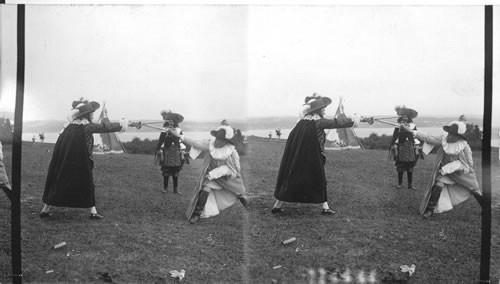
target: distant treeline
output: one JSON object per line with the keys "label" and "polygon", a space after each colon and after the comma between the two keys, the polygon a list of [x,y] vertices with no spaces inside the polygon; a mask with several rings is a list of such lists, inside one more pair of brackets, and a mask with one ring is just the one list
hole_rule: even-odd
{"label": "distant treeline", "polygon": [[[369,137],[360,139],[361,142],[366,149],[389,149],[392,137],[384,134],[380,136],[374,133],[372,133]],[[468,123],[465,135],[467,138],[469,144],[473,150],[482,150],[482,132],[477,124]]]}
{"label": "distant treeline", "polygon": [[12,143],[13,135],[13,126],[9,118],[0,118],[0,141],[5,144],[10,144]]}
{"label": "distant treeline", "polygon": [[[151,140],[149,139],[142,140],[139,138],[135,137],[132,141],[128,142],[122,142],[123,145],[127,153],[132,154],[154,154],[159,141],[158,139]],[[245,140],[245,136],[241,135],[241,131],[237,130],[233,139],[237,150],[240,155],[245,155],[247,152],[247,145]]]}

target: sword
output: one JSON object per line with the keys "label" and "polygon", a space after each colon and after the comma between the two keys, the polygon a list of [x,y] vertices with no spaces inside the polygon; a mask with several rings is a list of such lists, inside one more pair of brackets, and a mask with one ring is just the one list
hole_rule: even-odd
{"label": "sword", "polygon": [[151,125],[148,123],[142,123],[142,126],[144,126],[154,129],[163,131],[165,129],[163,128]]}
{"label": "sword", "polygon": [[394,126],[398,127],[401,125],[396,123],[386,121],[384,120],[375,118],[374,120],[378,122]]}

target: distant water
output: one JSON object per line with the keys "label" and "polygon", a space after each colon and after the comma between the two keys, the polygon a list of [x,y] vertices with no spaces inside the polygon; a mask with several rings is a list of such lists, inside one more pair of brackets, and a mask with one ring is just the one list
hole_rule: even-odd
{"label": "distant water", "polygon": [[[127,142],[131,141],[136,137],[142,140],[148,139],[151,140],[159,139],[159,131],[155,132],[124,132],[117,135],[122,142]],[[365,138],[372,134],[392,136],[393,132],[393,128],[385,128],[368,127],[366,128],[354,128],[355,131],[358,137]],[[269,137],[269,133],[271,132],[273,138],[277,138],[274,129],[255,129],[251,130],[243,131],[243,135],[248,136]],[[185,135],[195,139],[207,139],[211,137],[209,131],[192,131],[188,132],[184,131]],[[418,130],[431,135],[438,135],[443,132],[442,128],[436,127],[423,127]],[[45,143],[55,143],[60,133],[50,132],[45,134]],[[23,133],[22,137],[23,141],[31,141],[34,136],[36,142],[41,142],[37,133]],[[500,142],[498,129],[494,129],[492,132],[492,147],[498,147]],[[328,131],[328,139],[331,140],[337,139],[335,128],[332,130]],[[291,129],[282,129],[281,139],[287,139]],[[94,135],[96,138],[96,144],[98,144],[98,135]]]}

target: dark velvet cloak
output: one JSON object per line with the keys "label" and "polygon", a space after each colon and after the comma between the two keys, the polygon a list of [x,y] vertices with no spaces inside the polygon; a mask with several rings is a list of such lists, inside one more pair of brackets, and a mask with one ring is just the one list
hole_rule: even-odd
{"label": "dark velvet cloak", "polygon": [[276,186],[274,196],[278,200],[287,202],[304,203],[322,203],[327,201],[326,182],[323,158],[317,136],[316,122],[312,120],[300,120],[289,135],[281,162]]}
{"label": "dark velvet cloak", "polygon": [[94,185],[92,171],[93,163],[89,158],[89,153],[86,144],[85,134],[83,125],[69,124],[60,135],[53,150],[53,155],[49,167],[43,197],[43,202],[49,205],[61,207],[89,208],[95,205]]}

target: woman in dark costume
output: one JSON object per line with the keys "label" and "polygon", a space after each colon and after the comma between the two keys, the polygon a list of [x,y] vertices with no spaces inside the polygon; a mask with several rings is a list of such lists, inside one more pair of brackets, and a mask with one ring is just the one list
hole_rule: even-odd
{"label": "woman in dark costume", "polygon": [[182,154],[181,148],[181,142],[179,138],[167,132],[167,129],[175,129],[178,133],[182,134],[182,130],[178,126],[184,119],[182,115],[168,111],[162,111],[161,114],[164,120],[164,129],[161,133],[159,139],[156,150],[156,154],[159,159],[163,178],[163,188],[162,192],[165,193],[168,191],[169,178],[172,177],[173,185],[173,192],[177,194],[181,194],[178,188],[178,177],[183,165],[183,159],[187,156]]}
{"label": "woman in dark costume", "polygon": [[[390,148],[391,153],[390,157],[395,161],[398,177],[398,183],[397,187],[399,190],[402,186],[404,172],[407,171],[408,189],[416,189],[413,185],[413,169],[416,165],[418,157],[417,145],[420,143],[414,139],[413,134],[408,132],[401,128],[403,126],[397,126],[394,130]],[[413,122],[413,120],[418,114],[415,110],[403,107],[396,107],[396,110],[399,117],[397,121],[400,124],[410,128],[413,130],[417,130],[416,126]]]}
{"label": "woman in dark costume", "polygon": [[333,101],[329,98],[314,95],[306,98],[303,112],[303,116],[299,121],[289,135],[281,162],[274,194],[276,201],[271,211],[274,214],[282,212],[282,202],[310,203],[322,204],[321,215],[331,215],[336,213],[329,208],[327,201],[327,184],[324,167],[326,159],[324,153],[324,147],[326,136],[324,129],[328,129],[352,127],[355,122],[349,118],[341,118],[327,119],[323,117],[325,113],[325,109]]}
{"label": "woman in dark costume", "polygon": [[94,162],[92,153],[94,140],[93,133],[103,133],[123,131],[129,126],[140,127],[134,123],[129,124],[128,120],[123,120],[119,123],[102,123],[98,124],[92,122],[93,114],[100,106],[98,102],[90,102],[82,98],[73,102],[71,114],[68,118],[68,122],[59,136],[54,148],[52,158],[49,167],[44,190],[43,197],[44,206],[40,214],[40,218],[46,218],[51,216],[50,210],[51,206],[77,208],[89,208],[90,212],[90,219],[98,220],[104,218],[102,215],[97,212],[95,205],[95,187],[93,177],[93,172]]}

